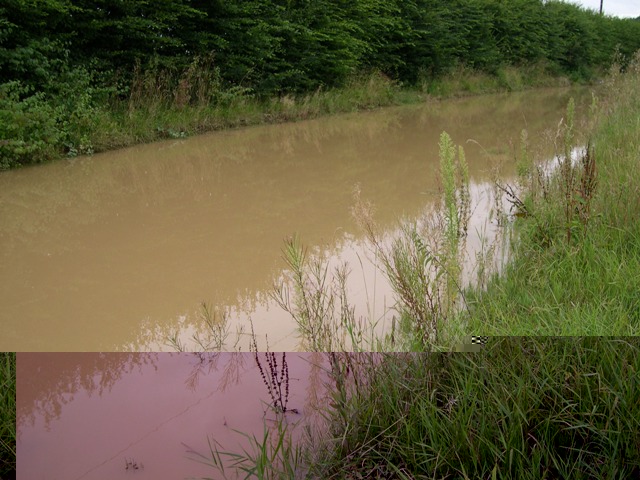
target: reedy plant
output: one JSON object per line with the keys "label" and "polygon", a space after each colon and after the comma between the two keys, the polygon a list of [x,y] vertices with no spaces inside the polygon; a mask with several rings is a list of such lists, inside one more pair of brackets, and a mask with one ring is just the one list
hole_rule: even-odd
{"label": "reedy plant", "polygon": [[455,148],[449,135],[444,131],[440,138],[440,164],[444,195],[444,207],[445,247],[442,255],[446,278],[446,289],[445,314],[448,315],[454,312],[460,287],[461,261],[461,248],[466,238],[470,213],[469,173],[463,148],[459,145],[457,158]]}
{"label": "reedy plant", "polygon": [[[311,257],[306,248],[301,245],[298,236],[287,238],[283,252],[283,257],[289,269],[289,277],[275,283],[271,295],[278,305],[291,315],[297,325],[301,340],[301,349],[308,351],[341,351],[349,349],[359,350],[373,345],[374,336],[373,331],[374,325],[366,325],[362,319],[358,320],[355,314],[355,308],[350,303],[346,284],[349,271],[346,263],[341,264],[331,271],[328,262],[319,257]],[[367,327],[371,329],[368,335]]]}
{"label": "reedy plant", "polygon": [[208,438],[209,453],[204,454],[196,451],[184,444],[192,460],[210,467],[218,473],[215,477],[205,477],[200,480],[236,479],[279,480],[288,479],[293,480],[306,478],[302,446],[294,442],[292,436],[292,427],[283,416],[279,416],[273,426],[267,425],[265,420],[262,436],[251,435],[234,429],[233,431],[248,441],[249,446],[243,448],[241,453],[228,451],[215,439]]}
{"label": "reedy plant", "polygon": [[400,234],[389,243],[385,242],[373,218],[371,205],[361,200],[359,190],[354,193],[355,205],[352,213],[372,244],[376,258],[380,263],[397,297],[402,329],[412,349],[423,350],[446,342],[443,330],[453,331],[453,320],[458,313],[461,294],[461,265],[464,242],[466,238],[470,213],[469,175],[463,147],[456,148],[447,133],[443,132],[440,138],[440,162],[443,196],[442,207],[427,215],[418,222],[404,223],[400,229]]}

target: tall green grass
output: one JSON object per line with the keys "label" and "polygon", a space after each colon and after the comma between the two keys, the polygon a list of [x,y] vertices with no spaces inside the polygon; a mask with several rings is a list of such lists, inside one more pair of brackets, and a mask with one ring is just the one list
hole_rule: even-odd
{"label": "tall green grass", "polygon": [[13,352],[0,352],[0,478],[4,479],[7,476],[16,471],[16,354]]}
{"label": "tall green grass", "polygon": [[498,91],[503,92],[519,91],[529,88],[559,86],[568,86],[570,82],[569,78],[550,75],[544,64],[534,64],[520,67],[508,66],[498,68],[495,74],[490,74],[474,70],[463,65],[458,65],[442,77],[432,78],[426,76],[419,81],[420,90],[436,97],[462,96],[484,94]]}
{"label": "tall green grass", "polygon": [[423,478],[602,479],[636,478],[640,473],[640,411],[640,342],[635,338],[508,338],[494,338],[480,353],[385,354],[383,361],[372,361],[369,368],[361,371],[360,388],[352,390],[346,407],[353,415],[346,417],[339,408],[332,411],[332,430],[326,444],[325,455],[311,467],[311,478],[381,478],[415,479]]}
{"label": "tall green grass", "polygon": [[615,72],[609,77],[603,97],[594,109],[598,114],[583,121],[583,135],[588,139],[577,159],[571,161],[570,153],[576,145],[579,123],[573,122],[571,104],[568,109],[558,146],[557,169],[549,176],[540,170],[531,175],[518,205],[524,212],[515,222],[516,237],[510,262],[502,273],[490,281],[486,289],[470,292],[468,297],[471,311],[468,330],[482,335],[640,335],[640,192],[640,96],[640,56],[636,58],[623,75]]}

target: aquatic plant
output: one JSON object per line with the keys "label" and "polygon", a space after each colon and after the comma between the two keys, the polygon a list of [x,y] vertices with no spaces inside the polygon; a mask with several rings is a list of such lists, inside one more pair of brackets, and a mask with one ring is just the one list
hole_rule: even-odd
{"label": "aquatic plant", "polygon": [[292,438],[292,428],[283,415],[276,419],[275,425],[268,425],[264,421],[262,437],[232,430],[248,442],[249,446],[244,448],[241,452],[225,450],[221,443],[208,437],[209,453],[201,453],[184,444],[192,460],[210,467],[217,473],[215,477],[206,477],[202,480],[225,479],[250,478],[261,480],[301,479],[306,478],[305,473],[306,467],[303,460],[303,450],[301,445],[294,442]]}
{"label": "aquatic plant", "polygon": [[143,470],[145,466],[141,463],[140,463],[133,458],[126,458],[125,456],[125,470],[135,471],[138,470]]}
{"label": "aquatic plant", "polygon": [[289,385],[290,387],[288,366],[286,360],[286,352],[281,352],[281,362],[279,367],[278,364],[276,353],[267,351],[265,354],[267,365],[263,367],[257,348],[254,342],[253,349],[255,362],[260,372],[261,377],[266,387],[271,399],[271,405],[276,413],[287,413],[287,407],[289,396]]}

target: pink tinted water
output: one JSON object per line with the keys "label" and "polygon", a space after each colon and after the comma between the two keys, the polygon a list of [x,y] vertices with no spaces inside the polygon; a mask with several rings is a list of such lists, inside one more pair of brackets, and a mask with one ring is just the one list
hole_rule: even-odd
{"label": "pink tinted water", "polygon": [[[19,353],[17,360],[17,478],[27,480],[113,480],[130,478],[136,480],[174,480],[186,478],[221,478],[219,472],[196,461],[194,452],[209,454],[208,439],[217,442],[222,450],[237,452],[250,448],[249,442],[235,430],[262,438],[265,428],[275,428],[275,414],[264,404],[272,402],[251,353],[230,353],[201,355],[181,353]],[[287,413],[285,421],[297,432],[303,424],[315,424],[318,405],[325,402],[323,354],[288,353],[286,357],[290,379],[288,407],[300,413]],[[263,367],[267,366],[264,354],[259,354]],[[275,356],[281,364],[281,353]]]}

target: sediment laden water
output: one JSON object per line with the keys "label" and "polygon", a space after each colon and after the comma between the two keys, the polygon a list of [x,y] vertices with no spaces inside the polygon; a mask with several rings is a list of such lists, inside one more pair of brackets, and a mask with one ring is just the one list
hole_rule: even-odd
{"label": "sediment laden water", "polygon": [[3,350],[32,351],[168,350],[167,338],[177,333],[184,340],[199,330],[200,302],[206,301],[230,312],[231,331],[252,321],[259,339],[267,334],[273,350],[295,350],[298,343],[293,322],[269,297],[273,280],[281,277],[284,265],[281,255],[284,238],[296,233],[306,246],[348,261],[352,269],[350,288],[364,315],[374,306],[376,318],[383,316],[394,300],[379,271],[362,261],[367,256],[364,239],[350,215],[353,188],[359,184],[363,198],[376,205],[376,220],[387,232],[396,228],[399,217],[415,218],[438,199],[438,137],[443,130],[465,148],[473,189],[479,196],[473,209],[472,228],[484,229],[490,204],[483,193],[490,185],[495,164],[503,164],[502,175],[513,175],[513,160],[522,129],[527,129],[532,153],[551,157],[550,141],[572,95],[579,103],[590,93],[556,89],[454,100],[331,117],[291,124],[256,127],[146,145],[88,157],[81,157],[0,174],[0,319],[3,329],[0,346]]}

